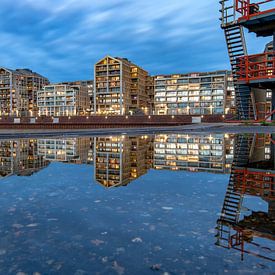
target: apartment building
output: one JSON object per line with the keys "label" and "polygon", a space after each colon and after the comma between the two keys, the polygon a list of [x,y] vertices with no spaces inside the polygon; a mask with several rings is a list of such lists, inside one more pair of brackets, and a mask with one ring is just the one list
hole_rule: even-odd
{"label": "apartment building", "polygon": [[94,81],[92,80],[76,80],[78,81],[61,82],[56,84],[61,84],[71,86],[78,86],[85,87],[87,88],[90,101],[90,106],[88,110],[86,111],[89,113],[93,113],[93,109],[94,105],[93,101],[94,99],[93,93],[94,85]]}
{"label": "apartment building", "polygon": [[45,160],[52,161],[64,162],[73,163],[79,164],[88,162],[88,152],[90,148],[90,138],[84,137],[82,138],[78,138],[56,139],[38,139],[37,143],[38,145],[38,155],[43,156]]}
{"label": "apartment building", "polygon": [[149,98],[147,92],[146,86],[147,82],[148,72],[147,72],[141,68],[136,65],[131,63],[131,83],[130,100],[129,113],[132,114],[138,113],[145,114],[149,114]]}
{"label": "apartment building", "polygon": [[199,73],[164,75],[155,76],[155,115],[199,115],[226,114],[234,111],[234,96],[235,96],[232,76],[229,71],[217,71],[215,72]]}
{"label": "apartment building", "polygon": [[146,78],[148,74],[146,71],[124,58],[106,56],[94,65],[94,113],[98,115],[123,115],[137,112],[148,113],[148,97],[146,91]]}
{"label": "apartment building", "polygon": [[30,116],[37,115],[38,110],[37,103],[37,94],[38,90],[41,90],[44,86],[49,84],[49,80],[41,75],[32,71],[28,69],[19,69],[13,70],[5,68],[0,68],[0,115],[26,116]]}
{"label": "apartment building", "polygon": [[176,134],[171,134],[167,135],[156,135],[154,142],[154,168],[159,170],[162,169],[196,171],[218,173],[229,173],[231,165],[233,161],[234,148],[233,139],[226,135],[222,134],[209,135],[209,134],[198,135]]}
{"label": "apartment building", "polygon": [[90,100],[87,87],[80,85],[72,85],[57,84],[53,85],[49,85],[45,86],[42,90],[38,91],[37,96],[37,102],[39,113],[39,115],[52,116],[63,116],[84,115],[88,114],[90,109]]}
{"label": "apartment building", "polygon": [[149,76],[149,74],[146,78],[146,91],[148,98],[148,102],[149,114],[154,114],[155,112],[155,97],[154,80],[154,76]]}
{"label": "apartment building", "polygon": [[[253,98],[255,103],[255,107],[256,115],[258,119],[264,119],[268,113],[269,114],[272,110],[272,83],[271,85],[269,82],[264,85],[263,84],[259,87],[255,86],[256,87],[251,87],[252,95],[253,93]],[[254,62],[255,66],[255,71],[259,70],[259,69],[262,65],[263,69],[258,72],[259,75],[262,75],[266,73],[265,66],[267,66],[268,70],[267,74],[271,75],[270,76],[274,75],[274,63],[273,58],[274,54],[273,49],[273,41],[269,42],[271,43],[266,44],[264,52],[267,55],[258,55],[250,61]],[[270,60],[270,62],[267,61]],[[274,101],[275,103],[275,98]]]}

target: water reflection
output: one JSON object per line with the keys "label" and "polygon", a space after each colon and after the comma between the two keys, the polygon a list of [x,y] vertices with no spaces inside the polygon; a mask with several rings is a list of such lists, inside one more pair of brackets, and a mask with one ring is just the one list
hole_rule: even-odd
{"label": "water reflection", "polygon": [[56,139],[37,139],[38,156],[43,156],[45,160],[72,163],[77,163],[79,164],[84,163],[88,163],[92,161],[90,158],[91,154],[89,153],[91,146],[91,142],[90,138],[84,137],[78,138]]}
{"label": "water reflection", "polygon": [[[245,254],[256,256],[262,259],[274,261],[275,217],[275,149],[274,136],[266,135],[189,134],[166,134],[131,136],[120,135],[116,136],[78,137],[66,137],[10,140],[0,140],[0,173],[3,178],[13,175],[22,176],[30,176],[47,167],[52,163],[61,162],[65,164],[87,164],[88,169],[94,172],[94,179],[99,189],[105,191],[101,186],[107,188],[125,186],[143,177],[151,170],[171,170],[174,175],[180,171],[209,173],[230,175],[229,182],[225,194],[223,205],[215,211],[220,213],[217,223],[215,238],[213,233],[213,244],[216,240],[216,246],[239,251],[242,259],[246,259]],[[192,207],[182,210],[182,216],[192,212]],[[80,202],[81,213],[88,213],[87,207],[83,207]],[[165,211],[171,211],[171,206],[159,207]],[[142,217],[150,217],[150,210],[147,214],[142,213]],[[204,181],[205,190],[211,181]],[[185,173],[182,180],[187,181],[188,173]],[[57,196],[56,192],[51,192],[50,196]],[[156,194],[150,199],[157,200]],[[78,190],[73,185],[70,190]],[[172,190],[178,197],[177,190]],[[193,204],[200,204],[199,199]],[[208,196],[214,196],[212,191]],[[179,235],[185,237],[185,232]],[[201,213],[206,213],[204,208]],[[211,213],[213,217],[217,213]],[[154,209],[149,205],[149,209]]]}
{"label": "water reflection", "polygon": [[95,180],[99,183],[106,187],[110,187],[126,185],[133,180],[145,174],[151,168],[153,155],[152,146],[152,137],[146,136],[135,137],[127,136],[118,136],[112,137],[94,137],[94,158],[95,162],[94,169]]}
{"label": "water reflection", "polygon": [[29,176],[38,171],[48,166],[49,162],[42,156],[38,154],[38,144],[37,139],[22,139],[18,140],[0,140],[0,177],[6,177],[14,174],[20,176]]}
{"label": "water reflection", "polygon": [[[270,260],[275,262],[275,253],[273,240],[275,240],[275,160],[275,143],[271,135],[244,135],[236,137],[234,157],[229,183],[227,189],[220,217],[217,222],[217,245],[223,247],[240,251],[243,260],[245,253],[254,255],[258,257]],[[267,205],[267,211],[260,211],[256,209],[244,207],[247,202],[248,204],[251,197],[252,196],[264,201]]]}
{"label": "water reflection", "polygon": [[170,134],[164,135],[123,136],[125,135],[103,137],[53,138],[34,139],[4,140],[0,141],[1,148],[0,151],[0,171],[2,177],[13,175],[23,176],[30,175],[46,167],[51,162],[57,162],[81,164],[94,164],[94,170],[95,180],[102,185],[106,187],[110,187],[126,185],[132,181],[147,173],[149,169],[154,169],[159,170],[164,169],[175,170],[202,171],[217,173],[229,173],[233,157],[233,150],[234,136],[220,134],[212,135],[201,135]]}
{"label": "water reflection", "polygon": [[215,173],[229,173],[233,155],[233,144],[234,140],[232,136],[220,134],[212,135],[183,135],[172,134],[168,135],[157,135],[154,140],[154,169],[186,170],[193,171],[203,171]]}

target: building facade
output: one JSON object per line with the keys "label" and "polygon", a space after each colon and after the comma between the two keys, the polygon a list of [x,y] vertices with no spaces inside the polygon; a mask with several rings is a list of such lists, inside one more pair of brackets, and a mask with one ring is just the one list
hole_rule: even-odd
{"label": "building facade", "polygon": [[52,116],[63,116],[84,115],[88,114],[90,109],[90,99],[87,87],[79,85],[71,85],[57,84],[55,85],[49,85],[45,86],[42,90],[38,91],[37,96],[37,100],[39,115]]}
{"label": "building facade", "polygon": [[147,92],[146,86],[147,82],[148,72],[136,65],[131,63],[131,83],[130,100],[129,113],[132,114],[138,113],[143,114],[149,114],[149,98]]}
{"label": "building facade", "polygon": [[137,112],[148,113],[148,99],[146,91],[146,78],[148,74],[146,71],[124,58],[122,58],[106,56],[94,65],[94,113],[98,115],[123,115]]}
{"label": "building facade", "polygon": [[38,111],[37,102],[37,92],[45,86],[49,84],[48,79],[28,69],[20,69],[12,70],[4,68],[0,68],[0,115],[27,116],[33,116],[37,115]]}
{"label": "building facade", "polygon": [[155,112],[155,97],[154,80],[154,76],[147,75],[146,80],[146,91],[148,98],[148,102],[149,114],[154,114]]}
{"label": "building facade", "polygon": [[215,71],[217,72],[183,74],[167,75],[161,75],[155,76],[155,103],[155,115],[199,115],[226,114],[234,111],[234,89],[232,75],[227,71]]}
{"label": "building facade", "polygon": [[72,86],[77,86],[86,87],[86,88],[88,91],[89,98],[90,102],[90,106],[87,112],[92,114],[93,112],[94,102],[93,104],[94,95],[93,97],[94,81],[92,80],[76,80],[78,81],[63,82],[57,83],[60,84]]}

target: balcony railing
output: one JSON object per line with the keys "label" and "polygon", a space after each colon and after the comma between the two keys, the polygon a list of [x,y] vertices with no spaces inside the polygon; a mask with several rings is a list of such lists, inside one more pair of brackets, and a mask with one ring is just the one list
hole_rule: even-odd
{"label": "balcony railing", "polygon": [[238,59],[237,69],[238,81],[244,81],[248,83],[251,81],[256,80],[267,80],[275,78],[275,51],[271,52],[268,52],[261,54],[246,56],[244,56]]}
{"label": "balcony railing", "polygon": [[243,16],[239,18],[239,21],[245,19],[245,20],[249,20],[251,17],[275,11],[275,8],[262,11],[259,9],[263,7],[264,9],[263,5],[273,1],[275,0],[271,0],[259,1],[251,3],[251,0],[235,0],[235,5],[237,13],[238,12]]}

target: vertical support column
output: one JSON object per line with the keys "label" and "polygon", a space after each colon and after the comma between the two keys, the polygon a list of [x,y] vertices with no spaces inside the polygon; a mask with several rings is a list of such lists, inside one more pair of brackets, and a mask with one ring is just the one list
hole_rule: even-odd
{"label": "vertical support column", "polygon": [[[273,87],[272,90],[272,103],[271,101],[272,107],[272,111],[275,110],[275,87]],[[273,33],[273,55],[275,51],[275,30]],[[271,118],[272,121],[275,121],[275,114],[273,114]],[[273,57],[274,59],[274,56]]]}

